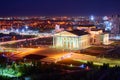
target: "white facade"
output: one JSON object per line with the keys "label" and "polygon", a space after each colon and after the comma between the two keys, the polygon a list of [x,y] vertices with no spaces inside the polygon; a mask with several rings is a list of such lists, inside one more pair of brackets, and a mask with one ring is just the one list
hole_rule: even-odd
{"label": "white facade", "polygon": [[107,33],[103,33],[103,31],[101,30],[98,30],[94,31],[90,31],[91,37],[91,44],[99,45],[102,44],[106,45],[110,44],[109,39],[109,34]]}
{"label": "white facade", "polygon": [[87,34],[79,36],[66,31],[62,31],[62,32],[55,34],[53,38],[53,46],[57,48],[60,48],[73,50],[76,49],[74,50],[80,49],[84,49],[90,46],[90,38],[89,34]]}
{"label": "white facade", "polygon": [[101,37],[102,44],[106,45],[110,44],[109,38],[109,34],[105,33],[107,34],[102,34]]}

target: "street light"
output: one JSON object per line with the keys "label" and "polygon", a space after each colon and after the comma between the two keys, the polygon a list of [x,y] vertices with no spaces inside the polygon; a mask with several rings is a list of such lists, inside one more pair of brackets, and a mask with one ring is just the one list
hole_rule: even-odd
{"label": "street light", "polygon": [[25,29],[28,29],[28,26],[26,24]]}
{"label": "street light", "polygon": [[93,22],[95,18],[92,14],[90,17],[91,22],[92,20]]}

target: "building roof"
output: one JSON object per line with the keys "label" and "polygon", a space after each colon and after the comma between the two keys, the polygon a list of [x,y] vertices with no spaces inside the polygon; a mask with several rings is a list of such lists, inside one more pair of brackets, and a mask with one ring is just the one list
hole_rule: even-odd
{"label": "building roof", "polygon": [[103,29],[92,28],[91,31],[99,31]]}
{"label": "building roof", "polygon": [[89,34],[89,33],[82,30],[74,30],[70,31],[67,31],[78,36]]}
{"label": "building roof", "polygon": [[78,24],[72,26],[74,26],[85,27],[97,27],[94,25],[76,25]]}

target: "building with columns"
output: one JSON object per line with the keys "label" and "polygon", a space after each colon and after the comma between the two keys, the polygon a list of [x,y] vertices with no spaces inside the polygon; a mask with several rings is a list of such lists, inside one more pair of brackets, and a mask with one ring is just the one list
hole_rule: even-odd
{"label": "building with columns", "polygon": [[84,49],[89,47],[90,45],[90,37],[89,33],[85,32],[81,30],[73,30],[71,31],[64,31],[54,34],[53,39],[53,46],[56,48],[60,48],[72,50]]}
{"label": "building with columns", "polygon": [[58,48],[60,48],[72,50],[77,50],[84,49],[90,47],[90,45],[106,45],[110,44],[109,39],[109,35],[108,33],[104,33],[102,30],[98,29],[92,29],[88,32],[83,30],[80,30],[76,29],[78,30],[66,31],[62,31],[58,33],[54,34],[53,39],[53,47]]}

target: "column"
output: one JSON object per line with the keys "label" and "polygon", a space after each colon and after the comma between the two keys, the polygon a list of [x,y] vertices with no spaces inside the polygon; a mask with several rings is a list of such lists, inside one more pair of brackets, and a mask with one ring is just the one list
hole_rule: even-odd
{"label": "column", "polygon": [[55,47],[54,44],[54,35],[53,38],[53,47]]}
{"label": "column", "polygon": [[69,44],[71,50],[71,36],[69,39]]}
{"label": "column", "polygon": [[61,35],[59,41],[60,39],[60,47],[62,47],[62,38]]}
{"label": "column", "polygon": [[68,40],[66,36],[66,47],[68,50]]}
{"label": "column", "polygon": [[79,50],[81,48],[80,37],[78,39],[79,43],[78,41],[79,46]]}
{"label": "column", "polygon": [[78,41],[77,44],[78,44],[78,48],[80,48],[79,45],[79,36],[77,40]]}

